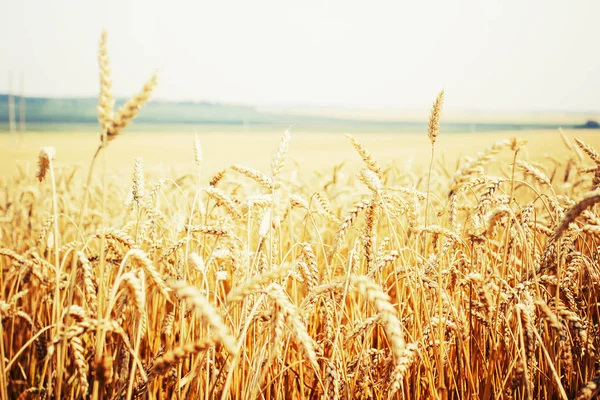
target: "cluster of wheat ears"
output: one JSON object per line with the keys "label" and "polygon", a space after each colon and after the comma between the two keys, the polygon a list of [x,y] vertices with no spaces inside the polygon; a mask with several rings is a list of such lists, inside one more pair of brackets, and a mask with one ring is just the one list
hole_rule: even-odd
{"label": "cluster of wheat ears", "polygon": [[[92,179],[93,160],[87,181],[79,180],[73,170],[53,167],[54,149],[41,149],[37,179],[22,172],[5,180],[0,201],[0,318],[0,397],[5,398],[117,398],[326,399],[357,398],[456,399],[469,398],[593,398],[600,383],[598,355],[600,217],[594,207],[600,200],[600,154],[581,141],[562,135],[569,157],[543,166],[518,159],[524,143],[516,138],[498,142],[474,157],[461,160],[454,175],[432,165],[421,175],[391,165],[384,168],[355,137],[347,137],[365,163],[359,174],[343,177],[337,168],[307,183],[284,169],[291,133],[285,132],[267,173],[235,164],[214,174],[207,183],[200,178],[203,158],[199,139],[194,140],[196,173],[148,183],[140,158],[134,165],[133,185],[111,178]],[[115,112],[105,34],[99,50],[101,89],[98,109],[102,135],[94,160],[127,126],[147,100],[157,82],[154,76],[140,93]],[[433,160],[444,92],[434,102],[428,128]],[[497,165],[498,177],[489,173],[501,152],[511,155],[512,163]]]}

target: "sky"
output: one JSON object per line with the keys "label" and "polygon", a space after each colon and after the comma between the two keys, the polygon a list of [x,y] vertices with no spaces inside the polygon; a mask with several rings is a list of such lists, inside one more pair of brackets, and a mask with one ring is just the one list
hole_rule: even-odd
{"label": "sky", "polygon": [[13,90],[18,91],[23,75],[25,95],[60,96],[96,96],[99,89],[97,55],[99,38],[103,29],[107,31],[115,95],[128,96],[139,90],[154,71],[158,71],[159,83],[155,97],[173,100],[191,100],[271,106],[320,106],[377,109],[429,109],[440,89],[446,90],[446,108],[491,111],[581,111],[600,110],[600,0],[533,0],[343,1],[311,0],[195,1],[105,0],[101,2],[74,0],[0,0],[0,50],[0,92],[8,91],[11,73]]}

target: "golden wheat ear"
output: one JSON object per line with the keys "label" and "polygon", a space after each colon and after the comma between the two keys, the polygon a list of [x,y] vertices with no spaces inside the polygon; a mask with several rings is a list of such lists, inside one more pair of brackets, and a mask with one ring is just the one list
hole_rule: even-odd
{"label": "golden wheat ear", "polygon": [[40,182],[42,182],[50,168],[51,161],[55,158],[56,150],[52,147],[43,147],[40,151],[38,158],[38,171],[36,176]]}
{"label": "golden wheat ear", "polygon": [[113,112],[115,101],[112,92],[112,83],[110,63],[107,48],[107,35],[106,31],[103,31],[101,36],[98,59],[100,70],[100,91],[97,108],[98,112],[98,120],[102,129],[108,136],[114,133]]}
{"label": "golden wheat ear", "polygon": [[121,130],[130,124],[137,115],[140,109],[143,108],[157,84],[157,74],[155,73],[146,83],[140,92],[127,101],[119,110],[114,119],[114,132],[108,132],[108,141],[112,140],[120,134]]}
{"label": "golden wheat ear", "polygon": [[104,30],[101,36],[98,58],[100,70],[100,92],[97,109],[98,111],[98,120],[100,124],[107,141],[111,141],[115,139],[127,125],[128,126],[137,115],[140,109],[143,108],[157,84],[157,74],[155,73],[146,83],[140,92],[127,101],[119,110],[115,115],[114,110],[115,100],[112,93],[112,84],[111,71],[107,47],[107,35]]}
{"label": "golden wheat ear", "polygon": [[434,144],[438,135],[439,131],[439,123],[442,112],[445,91],[443,89],[438,95],[436,99],[432,108],[429,120],[428,127],[428,135],[430,140],[432,144]]}

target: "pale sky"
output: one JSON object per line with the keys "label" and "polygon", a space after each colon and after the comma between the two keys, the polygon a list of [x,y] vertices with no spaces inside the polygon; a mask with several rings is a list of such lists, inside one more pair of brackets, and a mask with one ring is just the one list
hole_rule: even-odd
{"label": "pale sky", "polygon": [[81,0],[0,0],[0,51],[0,93],[8,90],[8,74],[12,71],[14,89],[18,88],[20,73],[25,75],[25,93],[31,95],[60,96],[97,96],[98,88],[97,46],[102,29],[107,29],[115,94],[128,96],[137,91],[156,69],[160,73],[156,98],[182,100],[199,100],[260,105],[294,105],[429,109],[439,90],[446,89],[446,108],[458,109],[527,111],[534,110],[560,110],[577,111],[600,110],[600,0],[517,0],[359,1],[267,0],[237,1],[160,1],[138,0],[93,2]]}

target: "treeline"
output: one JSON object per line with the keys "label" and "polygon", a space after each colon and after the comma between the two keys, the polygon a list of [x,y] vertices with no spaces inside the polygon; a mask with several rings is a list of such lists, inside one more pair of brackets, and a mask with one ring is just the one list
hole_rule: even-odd
{"label": "treeline", "polygon": [[[251,106],[212,103],[206,102],[173,102],[154,99],[148,103],[143,113],[136,120],[136,125],[186,124],[191,125],[268,126],[277,128],[299,123],[304,130],[320,131],[324,130],[354,132],[359,131],[411,133],[427,130],[427,121],[383,121],[308,115],[262,112]],[[52,126],[75,124],[80,125],[97,124],[97,98],[60,98],[26,97],[25,102],[27,123],[50,129]],[[459,132],[484,132],[529,129],[555,129],[559,125],[552,124],[447,122],[442,124],[442,128],[446,133]],[[0,94],[0,131],[8,130],[9,114],[9,95]],[[15,98],[15,116],[20,115],[18,98]],[[117,100],[116,109],[125,102],[124,97]],[[577,126],[562,126],[566,128],[585,128],[585,124]]]}

